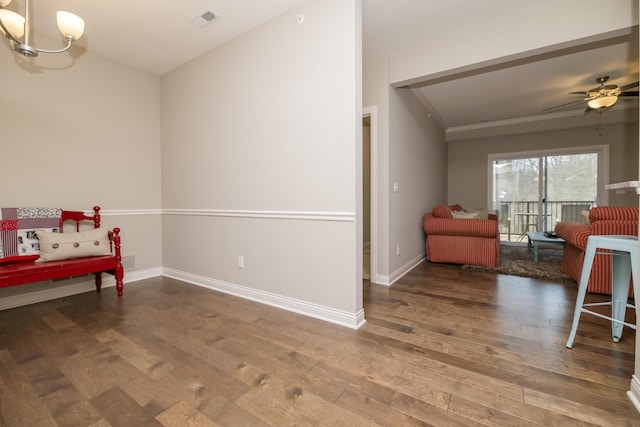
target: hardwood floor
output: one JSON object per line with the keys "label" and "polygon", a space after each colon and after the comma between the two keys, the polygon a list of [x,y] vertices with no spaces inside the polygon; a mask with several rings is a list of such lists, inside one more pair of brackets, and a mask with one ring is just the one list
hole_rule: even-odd
{"label": "hardwood floor", "polygon": [[456,266],[423,263],[391,287],[365,284],[366,325],[356,331],[166,278],[156,278],[127,285],[122,299],[117,301],[114,288],[105,289],[102,296],[89,293],[0,312],[0,426],[320,426],[640,426],[640,416],[626,396],[634,368],[634,332],[626,327],[620,344],[611,341],[608,321],[583,314],[573,350],[565,349],[576,293],[574,283],[548,283],[524,278],[463,270]]}

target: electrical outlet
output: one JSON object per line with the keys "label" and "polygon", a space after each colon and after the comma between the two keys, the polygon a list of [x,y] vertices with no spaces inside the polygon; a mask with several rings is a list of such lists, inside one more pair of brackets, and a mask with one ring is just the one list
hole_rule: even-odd
{"label": "electrical outlet", "polygon": [[240,269],[244,269],[244,256],[238,256],[238,268]]}
{"label": "electrical outlet", "polygon": [[396,255],[399,256],[400,254],[400,245],[397,245],[396,250]]}

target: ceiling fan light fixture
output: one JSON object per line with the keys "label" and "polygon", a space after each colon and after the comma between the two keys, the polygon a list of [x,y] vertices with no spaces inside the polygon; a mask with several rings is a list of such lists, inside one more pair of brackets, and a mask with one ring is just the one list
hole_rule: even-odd
{"label": "ceiling fan light fixture", "polygon": [[609,107],[613,105],[617,102],[618,96],[600,96],[602,97],[597,97],[589,100],[587,103],[590,108],[595,110]]}

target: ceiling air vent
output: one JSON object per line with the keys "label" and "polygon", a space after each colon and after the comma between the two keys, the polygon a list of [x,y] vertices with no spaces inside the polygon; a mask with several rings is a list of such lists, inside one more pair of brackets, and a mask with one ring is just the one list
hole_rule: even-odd
{"label": "ceiling air vent", "polygon": [[199,16],[191,22],[199,27],[203,28],[210,24],[219,18],[219,15],[211,11],[207,10],[199,15]]}

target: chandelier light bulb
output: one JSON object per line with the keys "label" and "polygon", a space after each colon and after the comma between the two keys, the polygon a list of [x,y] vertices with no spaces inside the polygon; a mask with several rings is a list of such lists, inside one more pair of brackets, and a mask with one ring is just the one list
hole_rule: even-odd
{"label": "chandelier light bulb", "polygon": [[[25,22],[25,18],[18,14],[12,11],[4,9],[0,9],[0,19],[8,32],[16,38],[20,38],[24,36]],[[3,35],[7,35],[3,28],[0,25],[0,31]]]}
{"label": "chandelier light bulb", "polygon": [[64,11],[57,11],[57,21],[58,27],[61,33],[65,39],[70,39],[73,41],[77,40],[83,35],[84,29],[84,20],[72,13]]}

